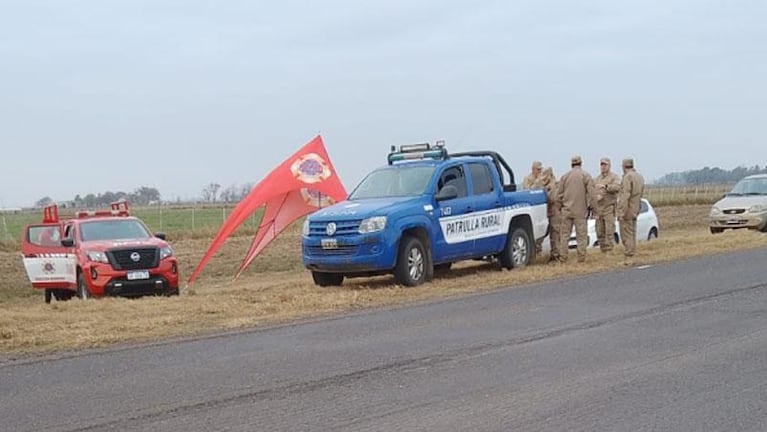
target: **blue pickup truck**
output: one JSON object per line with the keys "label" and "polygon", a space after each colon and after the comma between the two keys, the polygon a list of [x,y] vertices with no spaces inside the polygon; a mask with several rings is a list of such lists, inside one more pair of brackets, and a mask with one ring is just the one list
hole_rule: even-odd
{"label": "blue pickup truck", "polygon": [[498,153],[489,151],[449,153],[442,142],[432,145],[427,143],[394,147],[388,157],[388,165],[375,170],[366,176],[345,201],[315,212],[305,220],[302,235],[302,257],[304,266],[311,271],[315,284],[322,286],[340,286],[345,278],[386,274],[393,274],[396,282],[406,286],[416,286],[432,278],[435,271],[447,271],[453,262],[470,259],[497,259],[502,267],[510,269],[527,265],[535,256],[534,240],[546,236],[548,226],[545,194],[543,190],[516,191],[512,169]]}

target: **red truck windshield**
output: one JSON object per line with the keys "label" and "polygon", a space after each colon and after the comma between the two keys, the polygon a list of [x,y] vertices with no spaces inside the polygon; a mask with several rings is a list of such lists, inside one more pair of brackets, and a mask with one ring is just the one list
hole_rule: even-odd
{"label": "red truck windshield", "polygon": [[105,220],[84,222],[80,224],[81,240],[86,241],[112,240],[125,239],[135,239],[152,237],[144,225],[136,220],[126,219],[119,220]]}

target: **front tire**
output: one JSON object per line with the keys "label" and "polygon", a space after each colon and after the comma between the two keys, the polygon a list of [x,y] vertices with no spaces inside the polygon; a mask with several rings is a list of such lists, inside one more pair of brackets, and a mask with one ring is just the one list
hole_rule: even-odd
{"label": "front tire", "polygon": [[529,264],[533,258],[533,248],[528,231],[520,227],[512,228],[511,232],[507,237],[507,242],[505,247],[500,256],[500,260],[502,267],[510,270],[514,268],[522,268]]}
{"label": "front tire", "polygon": [[49,289],[45,289],[45,298],[44,296],[45,302],[46,304],[50,304],[52,300],[53,294],[53,289],[47,288]]}
{"label": "front tire", "polygon": [[724,230],[725,229],[721,228],[710,227],[710,232],[713,234],[719,234],[723,232]]}
{"label": "front tire", "polygon": [[400,284],[406,286],[416,286],[421,284],[426,280],[427,270],[426,272],[427,260],[426,250],[420,239],[413,237],[404,237],[401,242],[397,257],[397,261],[394,272],[395,281]]}
{"label": "front tire", "polygon": [[312,277],[315,284],[321,287],[338,286],[342,285],[344,278],[344,274],[332,273],[327,273],[312,271]]}
{"label": "front tire", "polygon": [[84,276],[81,272],[78,276],[77,297],[82,300],[88,300],[90,297],[90,293],[85,280]]}

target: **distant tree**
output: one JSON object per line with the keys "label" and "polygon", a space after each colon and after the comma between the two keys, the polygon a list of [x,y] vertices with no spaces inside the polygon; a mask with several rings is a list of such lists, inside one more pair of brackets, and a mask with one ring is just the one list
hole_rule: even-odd
{"label": "distant tree", "polygon": [[228,203],[238,201],[238,195],[239,197],[238,189],[235,185],[231,185],[221,191],[219,195],[219,199],[224,202]]}
{"label": "distant tree", "polygon": [[740,166],[730,170],[725,170],[718,167],[705,167],[701,169],[670,173],[665,175],[656,181],[656,184],[673,186],[686,185],[720,184],[733,183],[749,175],[767,173],[767,166],[763,167],[756,165],[749,168]]}
{"label": "distant tree", "polygon": [[202,189],[202,197],[203,201],[210,202],[216,202],[218,196],[218,192],[221,186],[220,184],[212,182]]}
{"label": "distant tree", "polygon": [[36,207],[41,208],[50,204],[54,202],[53,201],[49,196],[46,196],[36,201],[35,205]]}

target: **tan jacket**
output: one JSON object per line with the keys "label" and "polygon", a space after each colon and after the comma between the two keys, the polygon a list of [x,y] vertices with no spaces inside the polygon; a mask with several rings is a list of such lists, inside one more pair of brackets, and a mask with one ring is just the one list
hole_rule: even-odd
{"label": "tan jacket", "polygon": [[637,218],[640,208],[640,202],[644,192],[644,180],[642,176],[633,169],[629,169],[624,175],[622,180],[621,189],[618,200],[618,206],[617,215],[619,219],[624,219],[628,220]]}
{"label": "tan jacket", "polygon": [[[599,174],[594,180],[597,196],[597,209],[600,211],[610,211],[616,204],[618,199],[618,195],[621,189],[621,180],[619,176],[612,172],[608,172],[607,174]],[[600,188],[600,184],[604,186],[604,189]]]}
{"label": "tan jacket", "polygon": [[536,177],[531,173],[526,176],[523,180],[522,190],[523,189],[527,190],[532,189],[539,189],[543,188],[543,185],[540,176]]}
{"label": "tan jacket", "polygon": [[587,172],[583,171],[581,167],[576,166],[560,178],[557,195],[561,204],[562,216],[565,218],[586,219],[589,207],[595,207],[596,199],[593,179]]}
{"label": "tan jacket", "polygon": [[551,181],[543,185],[547,198],[547,216],[550,218],[559,216],[561,212],[561,203],[558,196],[558,186],[559,182],[555,181]]}

